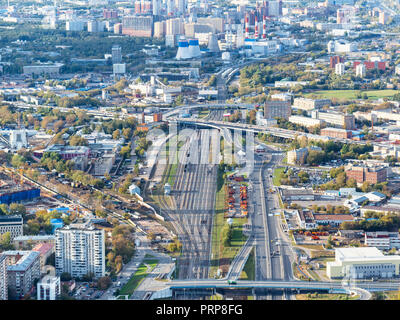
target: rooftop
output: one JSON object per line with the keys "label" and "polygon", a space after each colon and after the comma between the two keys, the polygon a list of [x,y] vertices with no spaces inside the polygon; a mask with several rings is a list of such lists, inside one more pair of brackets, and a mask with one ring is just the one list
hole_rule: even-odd
{"label": "rooftop", "polygon": [[7,268],[8,271],[18,271],[22,272],[27,270],[34,262],[38,257],[39,257],[40,253],[36,251],[6,251],[2,253],[7,256],[22,256],[17,262],[17,263],[13,265],[9,265]]}

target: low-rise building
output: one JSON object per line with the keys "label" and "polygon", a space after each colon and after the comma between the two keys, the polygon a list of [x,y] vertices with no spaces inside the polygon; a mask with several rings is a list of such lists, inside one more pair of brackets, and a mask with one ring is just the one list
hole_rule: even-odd
{"label": "low-rise building", "polygon": [[55,242],[55,236],[53,235],[28,235],[24,236],[18,236],[13,239],[13,243],[16,249],[25,248],[31,245],[35,246],[36,244],[45,243],[54,244]]}
{"label": "low-rise building", "polygon": [[320,109],[325,106],[330,106],[331,104],[331,100],[329,99],[319,99],[299,98],[295,98],[293,102],[293,104],[292,108],[297,109],[308,111],[314,110],[316,109]]}
{"label": "low-rise building", "polygon": [[353,222],[355,219],[355,217],[349,214],[314,214],[314,219],[316,224],[321,225],[329,225],[337,227],[338,226],[344,222]]}
{"label": "low-rise building", "polygon": [[337,128],[333,128],[329,127],[330,128],[325,128],[321,129],[320,135],[323,136],[325,136],[333,138],[348,139],[352,137],[352,132],[349,130],[341,129]]}
{"label": "low-rise building", "polygon": [[55,252],[54,244],[46,243],[39,243],[41,244],[37,244],[32,250],[32,251],[36,251],[40,253],[40,263],[42,272],[44,271],[44,267],[46,264],[47,259]]}
{"label": "low-rise building", "polygon": [[309,230],[317,228],[318,226],[315,222],[312,212],[308,210],[297,210],[296,213],[296,217],[299,225],[301,229],[305,229]]}
{"label": "low-rise building", "polygon": [[313,200],[316,198],[312,189],[294,188],[289,188],[287,189],[282,189],[281,192],[282,200],[285,201],[308,201]]}
{"label": "low-rise building", "polygon": [[394,255],[389,255],[385,256],[380,250],[375,247],[357,247],[353,248],[335,248],[335,261],[327,262],[326,274],[328,278],[333,279],[348,277],[357,279],[376,278],[391,278],[399,275],[400,256]]}
{"label": "low-rise building", "polygon": [[296,149],[288,151],[287,154],[287,163],[293,165],[304,164],[308,154],[308,149],[306,148],[299,148],[301,149]]}
{"label": "low-rise building", "polygon": [[389,250],[393,248],[399,249],[400,247],[400,239],[399,234],[400,233],[396,232],[376,231],[378,232],[366,232],[365,235],[365,240],[364,244],[369,247],[375,247],[381,250]]}
{"label": "low-rise building", "polygon": [[345,168],[346,177],[349,179],[354,179],[356,182],[361,184],[366,181],[371,184],[374,184],[384,182],[387,180],[387,167],[374,167],[358,166],[350,165]]}
{"label": "low-rise building", "polygon": [[349,130],[354,130],[355,128],[355,117],[351,114],[344,114],[340,113],[328,112],[313,111],[312,113],[312,117],[316,119],[322,120],[331,125],[337,127],[343,128]]}
{"label": "low-rise building", "polygon": [[323,121],[321,120],[308,117],[292,115],[293,116],[290,116],[288,120],[289,122],[293,123],[307,127],[319,127],[322,125]]}
{"label": "low-rise building", "polygon": [[61,294],[60,277],[58,277],[46,275],[37,283],[37,299],[40,300],[56,300],[59,295]]}
{"label": "low-rise building", "polygon": [[55,76],[60,74],[60,70],[63,66],[64,65],[60,63],[57,63],[53,64],[42,64],[38,65],[24,66],[23,69],[23,73],[26,75],[42,75],[46,74]]}

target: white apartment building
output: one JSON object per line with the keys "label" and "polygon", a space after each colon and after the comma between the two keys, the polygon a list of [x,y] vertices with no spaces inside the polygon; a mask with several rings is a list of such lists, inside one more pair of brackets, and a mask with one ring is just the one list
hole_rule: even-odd
{"label": "white apartment building", "polygon": [[360,64],[356,66],[356,76],[361,77],[361,78],[365,77],[366,73],[366,68],[364,64]]}
{"label": "white apartment building", "polygon": [[289,122],[305,126],[305,127],[309,127],[322,126],[320,125],[324,122],[321,120],[312,118],[301,116],[290,116],[288,120]]}
{"label": "white apartment building", "polygon": [[337,63],[335,66],[335,74],[338,75],[344,75],[345,71],[345,67],[344,63]]}
{"label": "white apartment building", "polygon": [[73,20],[69,21],[66,21],[66,30],[69,31],[77,31],[75,32],[83,31],[86,24],[86,22],[82,20]]}
{"label": "white apartment building", "polygon": [[331,104],[331,100],[329,99],[317,99],[299,98],[295,98],[293,102],[293,104],[292,108],[301,110],[310,111],[316,109],[320,109],[325,106],[330,106]]}
{"label": "white apartment building", "polygon": [[56,248],[55,257],[56,271],[58,275],[64,272],[70,273],[72,277],[81,277],[89,273],[93,273],[96,278],[105,276],[105,241],[104,230],[95,229],[93,226],[88,227],[84,225],[71,225],[55,230],[56,242]]}
{"label": "white apartment building", "polygon": [[312,114],[312,118],[322,120],[331,125],[347,129],[348,130],[354,130],[355,128],[355,118],[353,115],[349,114],[344,114],[331,112],[327,112],[313,111]]}
{"label": "white apartment building", "polygon": [[389,250],[393,248],[399,249],[400,247],[400,240],[399,233],[397,232],[389,232],[381,231],[379,232],[366,232],[365,235],[365,245],[369,247],[375,247],[381,250]]}
{"label": "white apartment building", "polygon": [[60,277],[58,277],[46,275],[37,283],[37,300],[56,300],[57,298],[61,293]]}
{"label": "white apartment building", "polygon": [[1,254],[0,255],[0,300],[8,300],[8,288],[7,269],[7,258],[5,255]]}
{"label": "white apartment building", "polygon": [[0,216],[0,235],[10,232],[11,237],[11,241],[12,240],[16,237],[24,235],[23,234],[23,219],[21,215],[13,215],[9,216],[5,215],[6,216]]}
{"label": "white apartment building", "polygon": [[328,53],[348,53],[357,51],[357,45],[358,44],[349,42],[342,40],[336,41],[330,40],[327,45]]}

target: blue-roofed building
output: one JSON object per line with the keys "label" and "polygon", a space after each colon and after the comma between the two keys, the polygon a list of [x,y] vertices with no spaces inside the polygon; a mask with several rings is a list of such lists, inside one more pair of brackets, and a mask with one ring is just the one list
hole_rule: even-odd
{"label": "blue-roofed building", "polygon": [[48,212],[51,212],[55,211],[66,215],[69,216],[73,210],[68,207],[57,207],[59,208],[54,208],[48,209]]}
{"label": "blue-roofed building", "polygon": [[53,235],[56,229],[61,228],[64,226],[64,223],[62,219],[51,219],[50,223],[52,226],[52,231]]}
{"label": "blue-roofed building", "polygon": [[372,191],[374,192],[370,192],[366,194],[365,193],[365,197],[367,197],[370,202],[379,203],[385,200],[386,199],[386,195],[376,191]]}

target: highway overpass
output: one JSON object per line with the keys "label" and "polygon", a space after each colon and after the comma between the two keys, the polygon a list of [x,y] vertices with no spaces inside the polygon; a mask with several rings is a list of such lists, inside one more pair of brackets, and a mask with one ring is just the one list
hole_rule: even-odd
{"label": "highway overpass", "polygon": [[165,286],[170,289],[180,290],[213,289],[226,289],[230,288],[245,289],[287,289],[310,290],[343,291],[347,291],[358,288],[369,291],[380,291],[399,290],[400,286],[400,282],[396,281],[390,282],[368,281],[356,282],[352,285],[349,285],[340,281],[325,282],[315,281],[299,281],[295,280],[291,281],[275,280],[257,281],[237,280],[235,284],[229,284],[226,279],[220,280],[206,279],[202,280],[197,279],[193,280],[174,280],[165,283]]}

